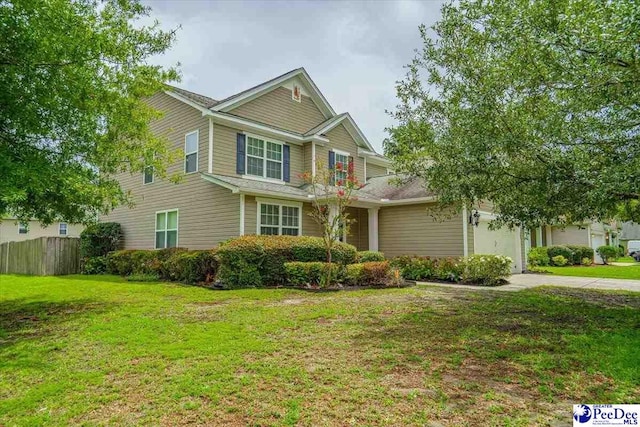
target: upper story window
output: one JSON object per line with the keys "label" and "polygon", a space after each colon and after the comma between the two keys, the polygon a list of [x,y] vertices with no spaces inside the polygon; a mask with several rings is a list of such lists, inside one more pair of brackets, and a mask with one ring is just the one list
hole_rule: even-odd
{"label": "upper story window", "polygon": [[185,149],[184,147],[185,156],[184,167],[185,173],[190,173],[197,172],[198,168],[198,147],[199,133],[197,130],[192,132],[185,135]]}
{"label": "upper story window", "polygon": [[265,140],[250,136],[247,136],[246,161],[246,174],[259,177],[279,180],[283,180],[283,144]]}
{"label": "upper story window", "polygon": [[335,151],[335,166],[334,171],[335,185],[341,185],[340,183],[345,183],[348,177],[349,158],[349,154],[341,152]]}
{"label": "upper story window", "polygon": [[153,166],[146,166],[144,170],[143,183],[145,184],[149,184],[154,182],[154,179]]}
{"label": "upper story window", "polygon": [[68,233],[68,224],[66,223],[60,223],[59,226],[59,235],[64,236],[66,236]]}
{"label": "upper story window", "polygon": [[168,211],[156,212],[155,239],[155,248],[157,249],[177,247],[178,241],[178,210],[172,210]]}
{"label": "upper story window", "polygon": [[28,224],[23,222],[20,222],[18,226],[18,233],[21,234],[27,234],[28,232]]}

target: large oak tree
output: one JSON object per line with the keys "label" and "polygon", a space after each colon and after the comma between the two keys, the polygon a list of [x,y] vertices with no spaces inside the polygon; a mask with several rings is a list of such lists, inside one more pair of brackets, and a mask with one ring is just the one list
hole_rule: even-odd
{"label": "large oak tree", "polygon": [[499,215],[498,224],[535,226],[544,223],[566,223],[609,218],[621,212],[627,217],[640,219],[640,15],[640,2],[632,0],[601,1],[597,0],[487,0],[462,2],[443,6],[441,20],[431,28],[420,28],[424,45],[408,68],[407,78],[397,84],[400,103],[394,114],[399,124],[390,130],[390,137],[385,143],[386,154],[393,158],[397,171],[424,178],[438,194],[444,205],[474,204],[482,200],[492,200]]}
{"label": "large oak tree", "polygon": [[0,217],[11,214],[22,219],[34,218],[47,223],[59,219],[71,222],[90,222],[96,215],[130,200],[113,177],[120,172],[141,172],[146,164],[152,165],[158,175],[164,176],[169,155],[165,138],[151,134],[149,122],[159,114],[144,103],[144,99],[161,89],[166,82],[178,79],[177,69],[151,65],[148,59],[167,50],[175,36],[174,32],[163,32],[156,23],[144,26],[141,19],[148,19],[149,9],[135,0],[118,0],[99,2],[88,0],[0,0]]}

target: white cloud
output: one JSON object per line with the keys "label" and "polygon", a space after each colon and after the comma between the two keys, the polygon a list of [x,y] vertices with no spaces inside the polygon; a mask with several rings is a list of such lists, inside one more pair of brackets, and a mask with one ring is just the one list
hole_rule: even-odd
{"label": "white cloud", "polygon": [[420,24],[432,25],[439,17],[442,1],[378,1],[374,2],[302,1],[289,2],[231,1],[146,1],[153,8],[152,17],[158,19],[164,28],[183,27],[178,32],[178,40],[169,52],[156,60],[165,65],[180,62],[183,75],[180,87],[220,99],[300,66],[304,66],[337,112],[349,111],[377,151],[381,151],[385,135],[384,128],[393,124],[393,120],[384,112],[396,106],[395,82],[404,76],[404,67],[412,58],[415,50],[421,46],[418,28]]}

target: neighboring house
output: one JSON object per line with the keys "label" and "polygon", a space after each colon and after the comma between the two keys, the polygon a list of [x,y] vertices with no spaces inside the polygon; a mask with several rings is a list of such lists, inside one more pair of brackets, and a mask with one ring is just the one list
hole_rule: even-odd
{"label": "neighboring house", "polygon": [[620,243],[627,249],[627,242],[630,240],[640,240],[640,224],[632,222],[625,222],[621,224]]}
{"label": "neighboring house", "polygon": [[42,227],[39,221],[35,221],[21,222],[13,218],[9,218],[0,220],[0,243],[12,241],[21,241],[33,239],[41,237],[79,237],[84,227],[79,224],[69,224],[65,222],[55,222],[48,226]]}
{"label": "neighboring house", "polygon": [[[575,225],[569,225],[565,227],[553,226],[545,226],[532,230],[529,237],[529,247],[533,247],[559,245],[578,245],[591,247],[595,251],[599,246],[607,245],[618,246],[619,242],[619,231],[617,225],[613,223],[590,222],[585,224]],[[600,256],[596,253],[593,260],[597,263],[602,263]]]}
{"label": "neighboring house", "polygon": [[216,100],[184,90],[170,87],[148,99],[151,105],[165,113],[150,125],[153,131],[167,136],[176,148],[183,150],[183,160],[170,166],[167,173],[184,173],[182,183],[176,184],[154,177],[151,169],[144,174],[122,174],[119,179],[124,189],[132,192],[136,205],[133,209],[121,206],[100,220],[119,222],[123,228],[125,248],[160,248],[178,246],[194,249],[211,248],[230,238],[247,234],[320,235],[322,231],[309,215],[312,196],[299,176],[305,171],[316,173],[316,160],[321,160],[324,167],[352,163],[356,177],[366,185],[354,194],[357,198],[348,212],[356,221],[345,240],[361,250],[381,250],[389,257],[405,254],[427,255],[436,257],[459,256],[477,253],[503,253],[514,258],[514,271],[522,271],[523,244],[519,230],[490,231],[487,225],[493,214],[480,210],[478,217],[479,227],[472,227],[467,211],[442,221],[435,220],[426,208],[437,201],[418,180],[410,180],[399,187],[389,173],[389,160],[377,154],[348,112],[337,115],[304,69],[300,68],[222,100]]}

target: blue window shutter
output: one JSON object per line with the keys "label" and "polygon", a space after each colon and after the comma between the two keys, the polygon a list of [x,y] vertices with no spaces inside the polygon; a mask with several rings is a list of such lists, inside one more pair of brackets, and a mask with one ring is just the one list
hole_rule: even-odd
{"label": "blue window shutter", "polygon": [[244,175],[245,173],[245,135],[238,132],[237,137],[237,157],[236,170],[237,174]]}
{"label": "blue window shutter", "polygon": [[335,168],[335,152],[331,151],[329,151],[329,158],[328,162],[329,162],[328,167],[331,171],[332,170]]}
{"label": "blue window shutter", "polygon": [[286,182],[290,182],[290,146],[288,145],[283,145],[283,180]]}

